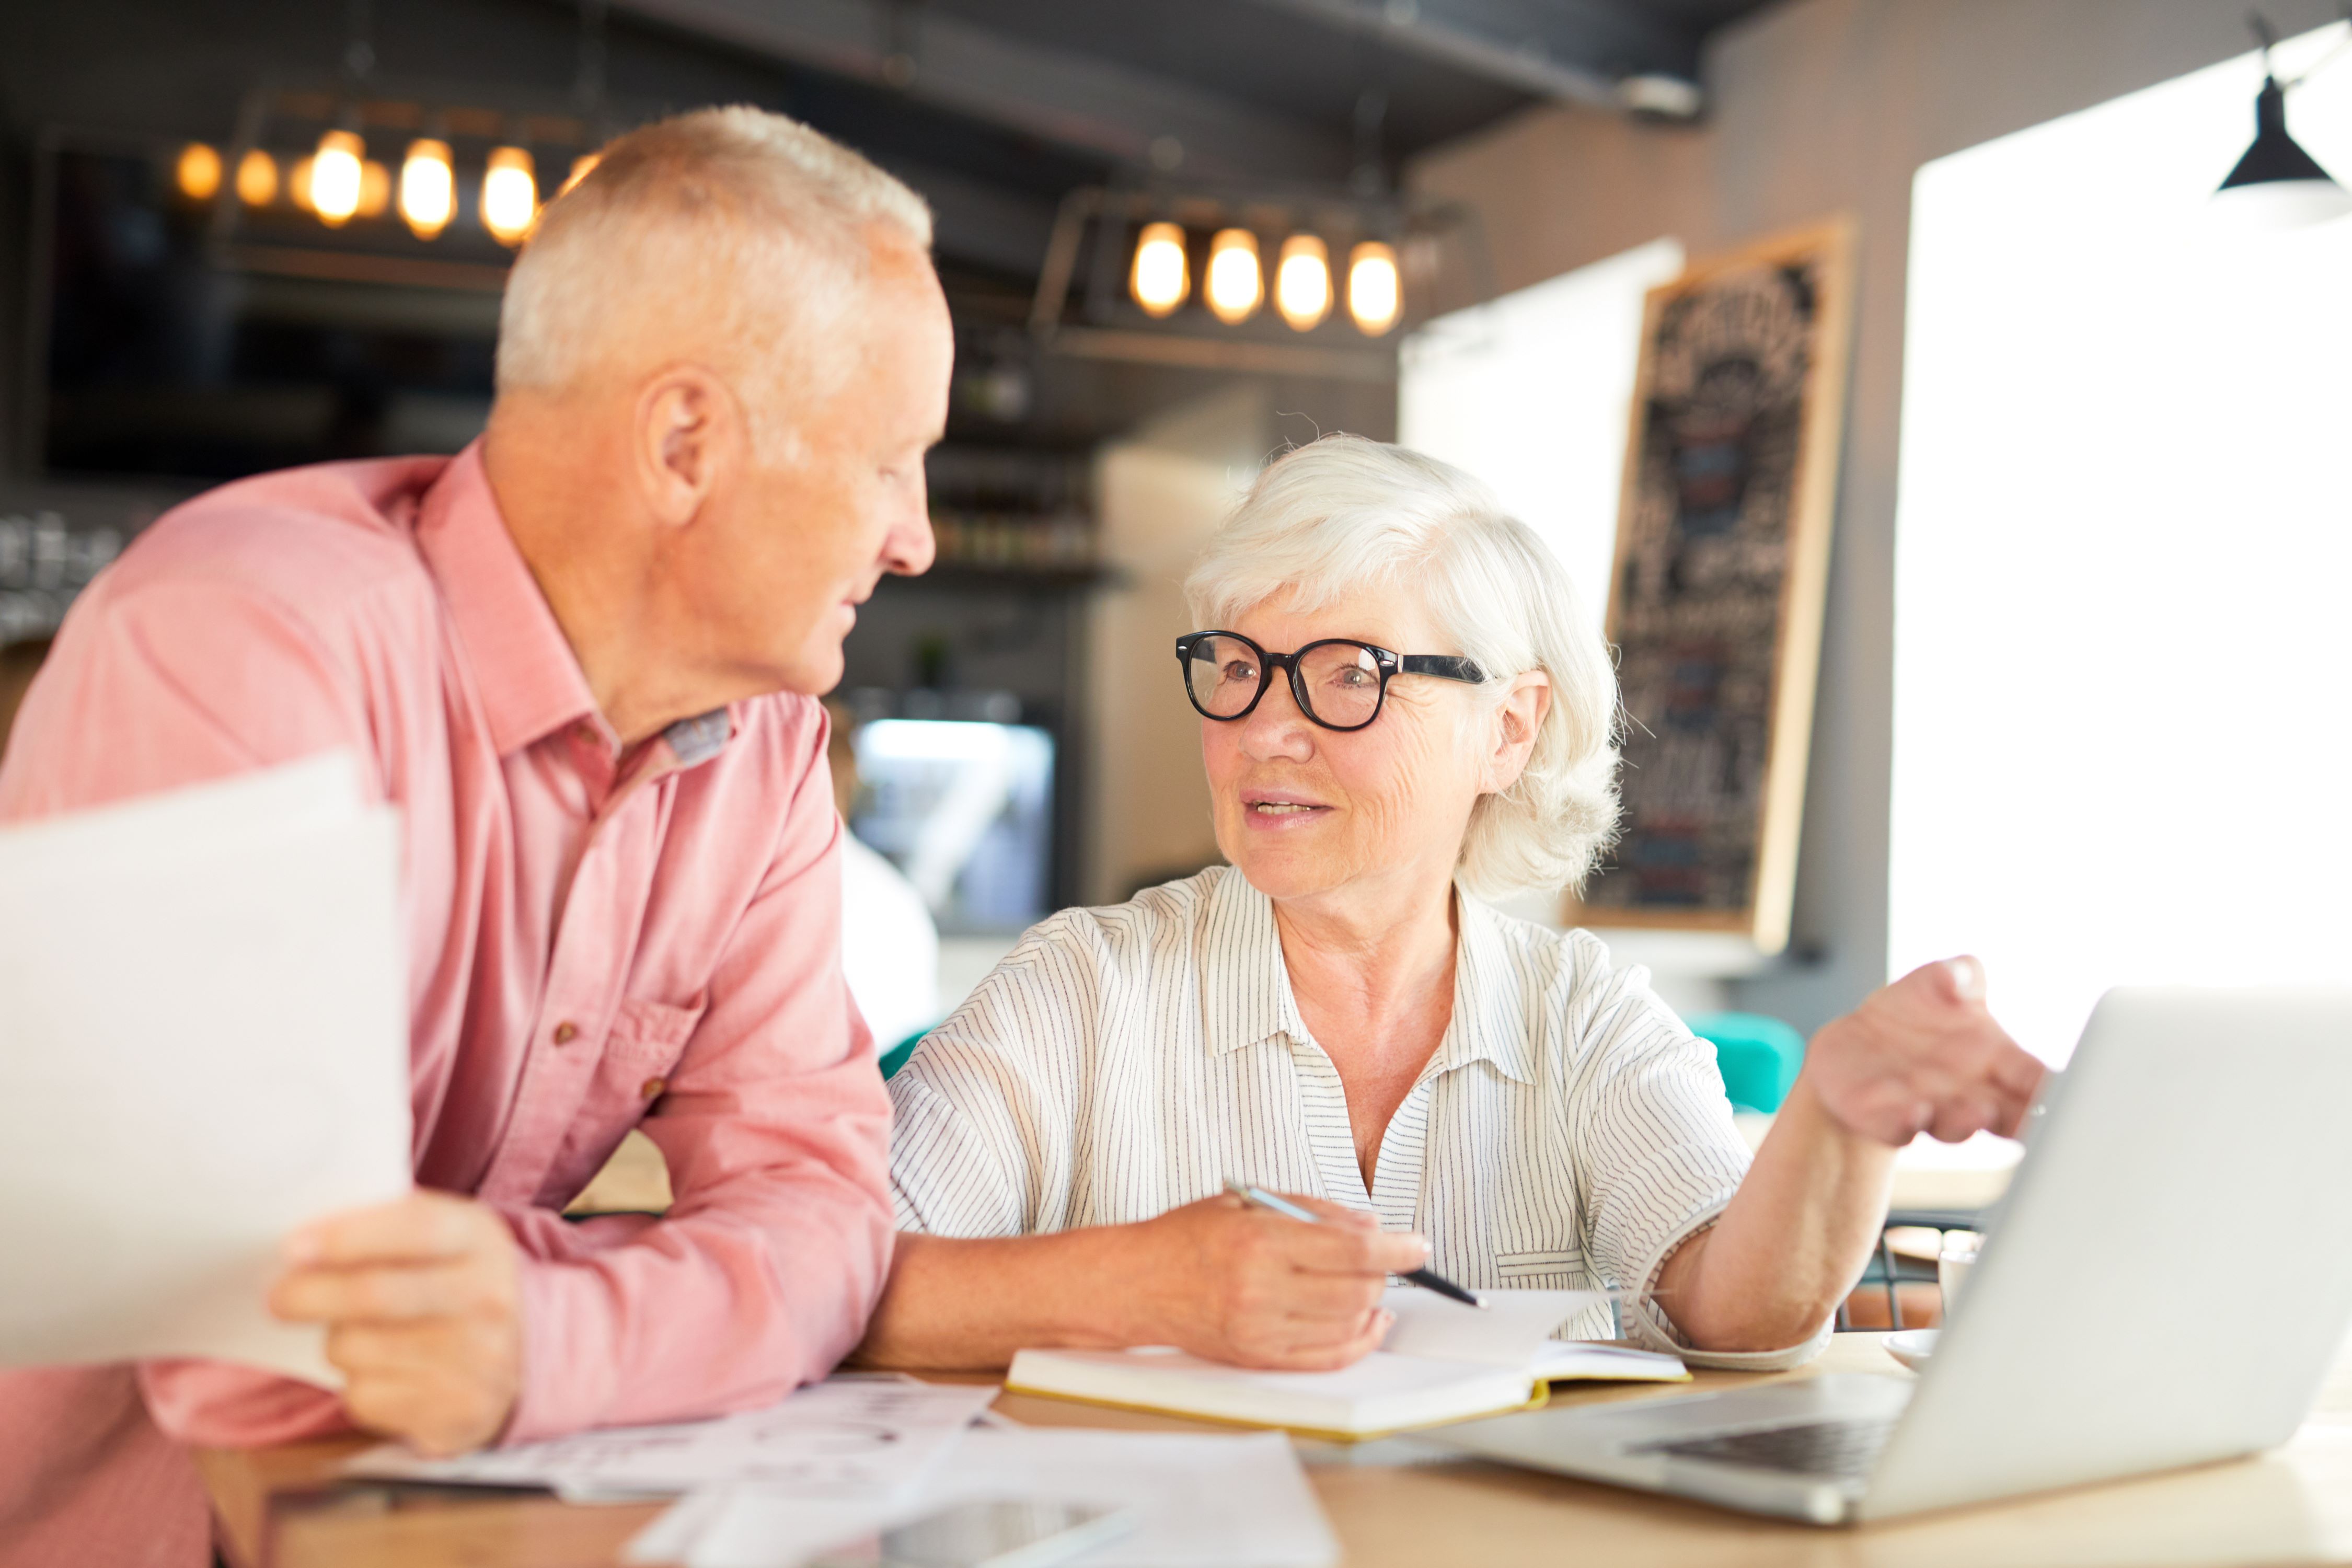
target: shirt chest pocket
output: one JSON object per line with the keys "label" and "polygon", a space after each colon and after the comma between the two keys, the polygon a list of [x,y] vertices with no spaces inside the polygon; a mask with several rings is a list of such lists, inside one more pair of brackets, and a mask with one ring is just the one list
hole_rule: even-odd
{"label": "shirt chest pocket", "polygon": [[1530,1289],[1589,1289],[1593,1284],[1582,1248],[1573,1246],[1512,1252],[1497,1252],[1495,1256],[1495,1268],[1501,1288]]}
{"label": "shirt chest pocket", "polygon": [[645,1079],[665,1078],[677,1064],[708,1005],[707,995],[700,995],[684,1005],[644,1000],[627,1000],[621,1005],[609,1035],[604,1057],[605,1075],[615,1079]]}

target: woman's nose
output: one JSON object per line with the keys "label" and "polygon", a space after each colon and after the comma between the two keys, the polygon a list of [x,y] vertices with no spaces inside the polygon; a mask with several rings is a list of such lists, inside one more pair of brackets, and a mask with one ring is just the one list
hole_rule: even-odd
{"label": "woman's nose", "polygon": [[1314,752],[1313,724],[1302,713],[1286,679],[1277,675],[1255,708],[1241,722],[1241,748],[1254,761],[1283,760],[1306,761]]}

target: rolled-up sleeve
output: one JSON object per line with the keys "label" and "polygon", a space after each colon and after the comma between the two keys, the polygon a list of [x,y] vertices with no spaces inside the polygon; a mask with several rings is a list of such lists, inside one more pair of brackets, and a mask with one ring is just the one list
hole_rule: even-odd
{"label": "rolled-up sleeve", "polygon": [[824,783],[822,728],[813,727],[814,749],[765,878],[711,976],[709,1007],[643,1131],[663,1151],[675,1198],[663,1219],[572,1224],[547,1209],[517,1206],[505,1212],[529,1255],[522,1279],[526,1336],[524,1384],[505,1440],[520,1442],[594,1426],[666,1421],[757,1406],[826,1373],[859,1339],[887,1276],[892,1234],[887,1173],[889,1107],[870,1036],[849,996],[840,966],[839,822]]}
{"label": "rolled-up sleeve", "polygon": [[1074,1130],[1099,1008],[1098,969],[1066,914],[1036,926],[944,1024],[929,1035],[890,1085],[895,1111],[890,1164],[894,1206],[902,1229],[958,1237],[998,1237],[1058,1230],[1067,1226],[1073,1183]]}
{"label": "rolled-up sleeve", "polygon": [[[1749,1165],[1749,1153],[1733,1121],[1712,1046],[1696,1037],[1651,991],[1642,967],[1612,973],[1596,956],[1579,1000],[1580,1070],[1571,1102],[1573,1159],[1584,1206],[1587,1247],[1601,1276],[1622,1288],[1647,1293],[1675,1249],[1713,1224],[1735,1194]],[[1749,1370],[1780,1370],[1809,1361],[1828,1342],[1829,1325],[1803,1343],[1765,1352],[1712,1352],[1693,1347],[1658,1300],[1644,1295],[1620,1303],[1621,1322],[1628,1336],[1703,1365]]]}

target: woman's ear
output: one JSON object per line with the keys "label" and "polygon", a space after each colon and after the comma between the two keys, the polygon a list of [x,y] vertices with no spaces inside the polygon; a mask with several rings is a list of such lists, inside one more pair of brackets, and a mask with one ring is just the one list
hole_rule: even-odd
{"label": "woman's ear", "polygon": [[1537,668],[1518,675],[1495,711],[1495,743],[1486,760],[1486,775],[1481,793],[1500,794],[1511,788],[1524,771],[1552,698],[1548,672]]}

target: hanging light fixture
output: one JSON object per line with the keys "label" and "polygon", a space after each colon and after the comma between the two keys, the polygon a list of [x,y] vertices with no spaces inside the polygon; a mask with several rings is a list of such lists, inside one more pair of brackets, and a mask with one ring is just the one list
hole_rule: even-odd
{"label": "hanging light fixture", "polygon": [[360,137],[351,131],[337,129],[325,132],[308,163],[308,180],[299,182],[307,195],[307,206],[330,226],[338,226],[356,214],[361,205],[365,147]]}
{"label": "hanging light fixture", "polygon": [[[2317,68],[2282,83],[2271,67],[2270,56],[2277,39],[2266,20],[2257,14],[2248,18],[2260,44],[2264,77],[2255,105],[2256,133],[2253,142],[2214,194],[2214,209],[2243,226],[2253,229],[2287,229],[2328,221],[2352,214],[2352,195],[2288,133],[2285,118],[2286,89],[2301,85]],[[2333,52],[2319,64],[2323,65],[2336,58]]]}
{"label": "hanging light fixture", "polygon": [[1227,325],[1236,325],[1251,317],[1263,300],[1264,291],[1258,243],[1255,233],[1234,226],[1219,231],[1213,238],[1204,283],[1204,294],[1212,313]]}
{"label": "hanging light fixture", "polygon": [[488,158],[481,190],[480,212],[484,227],[502,244],[518,246],[529,232],[538,214],[536,184],[530,153],[519,146],[503,146],[493,150]]}
{"label": "hanging light fixture", "polygon": [[1181,306],[1190,292],[1190,281],[1183,231],[1176,223],[1161,221],[1145,225],[1139,237],[1130,269],[1130,292],[1137,304],[1150,317],[1164,318]]}
{"label": "hanging light fixture", "polygon": [[1363,241],[1354,247],[1350,258],[1348,282],[1349,310],[1358,329],[1368,336],[1381,337],[1393,327],[1402,313],[1402,289],[1397,257],[1393,247],[1381,241]]}
{"label": "hanging light fixture", "polygon": [[368,160],[362,164],[357,214],[361,217],[372,219],[382,216],[389,206],[392,180],[386,166],[379,161]]}
{"label": "hanging light fixture", "polygon": [[455,214],[455,183],[448,143],[432,137],[413,141],[406,153],[399,179],[398,205],[402,217],[419,239],[432,240],[448,225]]}
{"label": "hanging light fixture", "polygon": [[258,207],[268,205],[276,196],[278,184],[278,174],[275,161],[266,152],[255,147],[246,152],[238,162],[235,178],[235,187],[238,196],[247,205]]}
{"label": "hanging light fixture", "polygon": [[182,150],[174,164],[175,184],[184,195],[194,201],[208,201],[219,189],[223,174],[222,161],[216,150],[204,142],[191,142]]}
{"label": "hanging light fixture", "polygon": [[1318,236],[1299,232],[1285,239],[1276,272],[1275,297],[1276,307],[1286,322],[1296,331],[1309,331],[1321,323],[1331,309],[1333,296],[1327,245]]}

